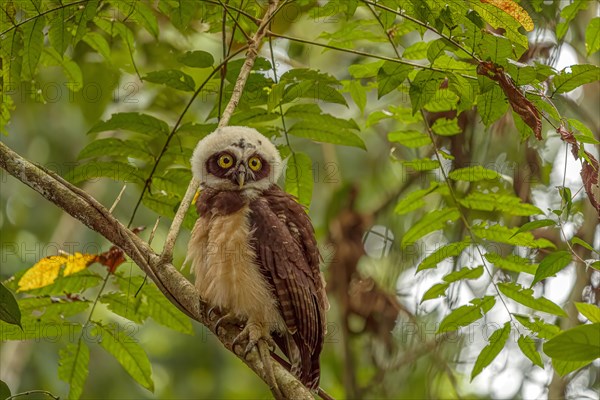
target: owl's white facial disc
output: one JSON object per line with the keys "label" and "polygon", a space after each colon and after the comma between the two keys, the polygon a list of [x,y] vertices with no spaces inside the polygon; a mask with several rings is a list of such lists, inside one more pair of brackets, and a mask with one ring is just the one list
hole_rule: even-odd
{"label": "owl's white facial disc", "polygon": [[[282,172],[282,160],[275,146],[255,129],[241,126],[231,126],[218,129],[201,140],[196,147],[191,159],[192,172],[195,178],[199,180],[203,186],[223,190],[242,190],[253,189],[261,191],[276,183]],[[240,175],[244,175],[243,184],[240,186]]]}

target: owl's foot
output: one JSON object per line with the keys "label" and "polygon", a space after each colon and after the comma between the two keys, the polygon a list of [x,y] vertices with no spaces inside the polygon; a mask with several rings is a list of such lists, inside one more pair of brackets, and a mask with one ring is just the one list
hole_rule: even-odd
{"label": "owl's foot", "polygon": [[266,379],[273,393],[277,399],[283,398],[283,396],[279,389],[274,375],[271,354],[270,355],[271,349],[275,349],[275,343],[272,338],[268,327],[264,326],[264,325],[249,321],[240,334],[236,337],[232,343],[232,348],[241,342],[248,341],[244,353],[246,358],[255,346],[260,358],[264,366],[266,375]]}
{"label": "owl's foot", "polygon": [[275,343],[272,338],[268,327],[264,326],[261,324],[249,321],[239,335],[232,341],[232,347],[242,342],[248,341],[243,355],[247,356],[250,351],[261,342],[265,344],[268,351],[271,349],[275,349]]}

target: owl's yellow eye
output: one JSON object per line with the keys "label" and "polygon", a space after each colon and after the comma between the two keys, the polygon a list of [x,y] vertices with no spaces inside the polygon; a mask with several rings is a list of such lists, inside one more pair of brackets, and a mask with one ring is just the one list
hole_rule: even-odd
{"label": "owl's yellow eye", "polygon": [[259,157],[255,156],[250,158],[248,164],[251,170],[256,171],[260,170],[262,167],[262,163]]}
{"label": "owl's yellow eye", "polygon": [[218,160],[218,165],[222,168],[230,168],[233,164],[233,157],[227,154],[224,154],[220,156]]}

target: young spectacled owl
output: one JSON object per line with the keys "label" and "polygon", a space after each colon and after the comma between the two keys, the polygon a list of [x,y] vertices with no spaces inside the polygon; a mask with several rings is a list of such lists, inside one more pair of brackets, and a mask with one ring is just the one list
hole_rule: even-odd
{"label": "young spectacled owl", "polygon": [[228,316],[243,321],[245,326],[238,338],[248,338],[247,352],[256,344],[262,357],[270,357],[257,345],[275,342],[292,363],[292,371],[304,385],[312,389],[318,388],[320,373],[319,359],[326,331],[326,313],[328,303],[319,267],[320,256],[312,225],[304,208],[296,199],[279,188],[276,183],[282,172],[282,160],[275,146],[257,131],[247,127],[232,126],[217,129],[199,142],[191,158],[192,172],[202,185],[196,205],[199,216],[189,241],[187,258],[195,274],[195,285],[201,296],[210,306],[228,310]]}

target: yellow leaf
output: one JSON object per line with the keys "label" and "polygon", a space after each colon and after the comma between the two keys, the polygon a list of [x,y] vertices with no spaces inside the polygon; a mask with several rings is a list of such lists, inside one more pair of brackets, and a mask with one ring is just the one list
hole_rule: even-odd
{"label": "yellow leaf", "polygon": [[66,266],[63,273],[65,277],[66,276],[80,271],[84,269],[89,265],[96,260],[97,256],[93,254],[84,254],[77,252],[73,255],[69,255],[66,261]]}
{"label": "yellow leaf", "polygon": [[487,3],[503,11],[508,14],[512,17],[522,25],[526,31],[531,31],[534,29],[534,25],[533,21],[527,11],[522,8],[519,4],[512,0],[481,0],[482,3]]}
{"label": "yellow leaf", "polygon": [[18,291],[23,291],[30,290],[46,286],[51,284],[55,281],[59,274],[60,268],[66,261],[66,256],[62,255],[58,255],[56,256],[52,256],[41,259],[22,276],[18,284],[19,288]]}
{"label": "yellow leaf", "polygon": [[62,265],[66,265],[63,272],[63,276],[71,275],[84,269],[96,260],[97,256],[93,254],[89,254],[75,253],[74,255],[66,254],[62,254],[46,257],[40,260],[23,275],[18,283],[18,291],[26,291],[40,288],[52,284],[58,278],[60,271]]}

